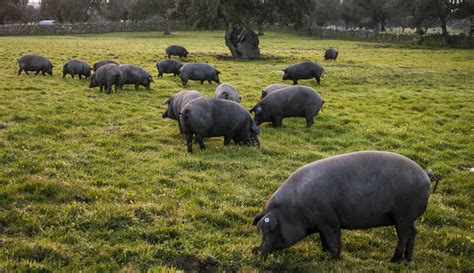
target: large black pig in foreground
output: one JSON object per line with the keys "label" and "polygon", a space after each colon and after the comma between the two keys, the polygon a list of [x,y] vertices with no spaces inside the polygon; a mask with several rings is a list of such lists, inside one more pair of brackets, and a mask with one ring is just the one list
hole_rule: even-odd
{"label": "large black pig in foreground", "polygon": [[294,85],[298,84],[298,80],[303,79],[308,79],[315,78],[319,86],[320,84],[320,80],[324,73],[324,69],[319,63],[306,61],[304,62],[296,63],[283,70],[284,73],[283,80],[292,80]]}
{"label": "large black pig in foreground", "polygon": [[306,86],[292,86],[280,89],[279,89],[267,95],[254,106],[249,112],[255,112],[255,122],[259,125],[264,122],[272,122],[272,127],[281,127],[283,118],[290,117],[305,117],[308,128],[312,126],[314,122],[314,117],[318,114],[324,103],[323,99],[320,96],[313,88]]}
{"label": "large black pig in foreground", "polygon": [[227,146],[231,140],[238,144],[242,144],[249,145],[254,144],[259,145],[258,137],[259,129],[253,120],[249,112],[241,105],[233,101],[214,98],[202,97],[193,100],[184,106],[180,115],[180,121],[187,144],[188,152],[193,153],[192,145],[193,135],[194,135],[202,151],[205,147],[203,140],[204,138],[224,136],[224,145]]}
{"label": "large black pig in foreground", "polygon": [[53,72],[53,64],[45,57],[38,55],[24,55],[17,59],[19,67],[18,74],[19,76],[23,70],[28,76],[28,71],[36,71],[35,75],[39,74],[41,72],[44,77],[46,73],[52,76]]}
{"label": "large black pig in foreground", "polygon": [[298,169],[287,180],[272,196],[263,209],[254,219],[253,224],[262,235],[261,253],[265,253],[290,247],[308,235],[317,232],[320,236],[323,250],[329,252],[335,260],[340,257],[341,239],[341,229],[366,229],[375,227],[395,225],[398,238],[398,243],[391,261],[395,262],[404,259],[409,262],[412,256],[416,231],[414,221],[426,211],[430,186],[430,176],[417,164],[404,156],[389,152],[363,151],[345,154],[313,162]]}
{"label": "large black pig in foreground", "polygon": [[181,91],[167,99],[164,103],[168,106],[166,111],[162,114],[162,118],[168,118],[172,119],[177,120],[180,134],[183,133],[180,121],[179,115],[182,111],[183,107],[190,101],[199,97],[202,97],[201,93],[195,90],[191,90],[187,91]]}

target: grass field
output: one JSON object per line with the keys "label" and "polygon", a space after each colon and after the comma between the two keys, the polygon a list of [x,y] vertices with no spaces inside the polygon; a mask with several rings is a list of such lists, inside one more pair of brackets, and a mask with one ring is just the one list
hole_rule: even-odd
{"label": "grass field", "polygon": [[[224,44],[222,32],[178,32],[168,37],[149,32],[77,36],[0,38],[0,123],[7,126],[0,130],[0,272],[21,271],[39,272],[60,271],[160,271],[164,270],[289,271],[457,271],[472,272],[474,268],[474,174],[468,171],[474,164],[474,51],[402,47],[371,43],[323,40],[278,33],[268,33],[261,38],[262,61],[232,61]],[[412,263],[388,263],[396,244],[396,235],[393,227],[343,232],[342,260],[335,262],[320,249],[319,237],[313,234],[289,249],[262,258],[256,251],[261,239],[251,222],[264,203],[292,172],[306,163],[342,153],[368,149],[393,151],[412,158],[424,168],[431,168],[440,180],[437,192],[430,197],[428,209],[415,223],[419,230]],[[240,90],[243,105],[248,109],[256,103],[265,85],[281,82],[281,69],[292,63],[304,60],[319,60],[327,70],[321,86],[315,86],[315,80],[300,82],[316,88],[326,102],[324,110],[316,117],[314,127],[306,130],[304,119],[285,119],[281,129],[272,129],[267,123],[261,127],[261,149],[233,145],[223,148],[223,138],[206,139],[207,150],[189,155],[174,120],[161,118],[165,99],[182,89],[180,80],[171,76],[156,80],[155,62],[165,58],[164,48],[171,44],[182,44],[192,53],[188,61],[202,61],[212,63],[222,72],[220,81],[233,83]],[[150,91],[128,87],[121,92],[108,95],[88,88],[88,82],[61,78],[62,64],[70,58],[80,58],[92,64],[99,59],[115,59],[122,63],[138,64],[153,72],[155,83]],[[49,57],[55,65],[54,77],[16,75],[18,57],[26,53],[38,53]],[[323,48],[337,46],[341,53],[336,63],[323,61]],[[212,97],[216,85],[191,82],[187,87]]]}

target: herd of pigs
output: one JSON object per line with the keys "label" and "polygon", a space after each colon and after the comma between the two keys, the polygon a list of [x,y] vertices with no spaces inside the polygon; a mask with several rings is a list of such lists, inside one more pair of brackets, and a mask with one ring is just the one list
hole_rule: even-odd
{"label": "herd of pigs", "polygon": [[[341,240],[341,229],[365,229],[382,226],[396,226],[398,241],[395,251],[390,261],[411,260],[416,232],[414,221],[426,211],[432,174],[408,158],[395,153],[378,151],[361,151],[336,156],[310,163],[296,170],[269,199],[261,212],[255,217],[253,224],[262,235],[261,252],[266,253],[290,247],[312,233],[319,233],[323,251],[329,252],[335,260],[340,258]],[[317,62],[301,62],[284,69],[283,80],[292,80],[294,85],[272,84],[262,92],[260,101],[249,111],[240,105],[240,99],[237,89],[227,82],[217,87],[214,98],[202,96],[197,90],[181,91],[166,100],[168,107],[161,117],[177,120],[180,134],[186,139],[188,152],[193,153],[193,135],[201,149],[206,149],[202,139],[212,137],[224,137],[224,145],[228,145],[233,140],[236,144],[260,145],[258,138],[260,123],[271,122],[273,127],[281,127],[283,118],[290,117],[305,117],[307,127],[312,127],[314,118],[322,108],[324,101],[314,89],[308,86],[298,85],[298,80],[315,78],[319,85],[325,69]],[[99,87],[111,92],[113,86],[119,91],[126,84],[133,84],[137,90],[140,85],[150,88],[152,77],[147,71],[137,65],[121,64],[108,60],[96,62],[92,68],[85,62],[78,60],[70,60],[63,67],[63,78],[67,75],[90,78],[90,88]],[[157,63],[158,77],[168,74],[180,77],[184,86],[191,80],[220,84],[219,71],[208,63],[191,63],[183,64],[171,59],[171,56],[187,57],[189,53],[184,47],[174,45],[165,49],[168,59]],[[53,65],[47,58],[37,55],[24,55],[18,59],[19,69],[18,73],[31,71],[52,75]],[[338,50],[329,47],[324,56],[326,60],[337,60]]]}

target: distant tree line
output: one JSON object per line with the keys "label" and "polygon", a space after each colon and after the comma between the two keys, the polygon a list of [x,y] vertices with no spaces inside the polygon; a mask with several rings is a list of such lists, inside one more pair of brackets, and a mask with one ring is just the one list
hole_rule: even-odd
{"label": "distant tree line", "polygon": [[28,0],[0,0],[0,24],[7,22],[33,22],[42,19],[52,19],[60,23],[115,21],[133,21],[159,19],[167,22],[167,34],[171,31],[170,22],[178,20],[188,26],[200,29],[227,29],[226,42],[234,57],[238,57],[243,47],[258,46],[258,37],[255,37],[253,29],[261,30],[263,25],[274,25],[291,27],[310,32],[313,27],[337,26],[347,29],[360,28],[371,29],[377,32],[384,32],[388,27],[415,28],[419,34],[425,33],[428,28],[439,27],[447,42],[449,42],[448,23],[452,20],[470,20],[471,36],[474,17],[474,0],[284,0],[96,0],[42,0],[39,10],[28,5]]}

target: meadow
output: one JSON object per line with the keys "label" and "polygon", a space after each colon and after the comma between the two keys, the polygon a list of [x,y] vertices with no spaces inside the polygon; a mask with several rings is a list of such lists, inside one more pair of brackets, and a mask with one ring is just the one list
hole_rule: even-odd
{"label": "meadow", "polygon": [[[282,33],[266,33],[261,39],[262,60],[256,61],[233,61],[224,43],[222,31],[205,32],[177,32],[170,36],[152,32],[70,36],[26,37],[0,37],[0,122],[5,128],[0,129],[0,272],[144,271],[156,272],[182,270],[211,271],[240,271],[365,272],[369,271],[470,272],[474,271],[474,173],[468,172],[474,165],[474,50],[444,49],[336,40],[323,40]],[[411,158],[426,169],[430,168],[439,182],[436,192],[431,195],[427,211],[416,222],[418,231],[412,263],[388,263],[397,241],[394,227],[342,232],[342,261],[333,261],[327,253],[321,252],[319,235],[311,235],[292,247],[263,257],[258,253],[261,237],[250,223],[266,201],[291,173],[304,164],[335,155],[358,150],[383,150],[396,152]],[[261,148],[232,145],[224,148],[222,138],[205,139],[207,150],[188,154],[184,141],[179,134],[176,121],[162,118],[164,100],[182,89],[180,80],[169,75],[156,79],[155,63],[165,58],[164,48],[172,44],[184,45],[190,52],[187,62],[209,62],[221,70],[220,81],[233,83],[241,93],[242,103],[248,110],[256,103],[264,87],[272,83],[282,83],[282,69],[295,62],[306,60],[319,61],[327,70],[320,86],[313,79],[300,82],[315,88],[326,101],[312,128],[306,129],[304,119],[285,119],[281,130],[261,125]],[[155,76],[152,89],[135,91],[132,85],[117,93],[107,94],[88,88],[89,81],[61,77],[62,65],[71,58],[80,58],[91,64],[100,59],[111,59],[143,66]],[[16,75],[18,56],[28,53],[36,53],[49,57],[55,66],[53,76]],[[195,89],[211,97],[217,85],[190,82],[185,89]],[[324,49],[330,46],[338,47],[341,54],[336,62],[323,61]]]}

